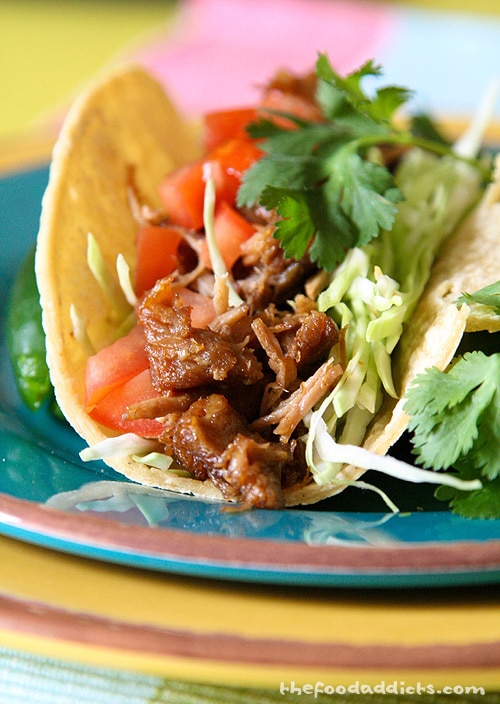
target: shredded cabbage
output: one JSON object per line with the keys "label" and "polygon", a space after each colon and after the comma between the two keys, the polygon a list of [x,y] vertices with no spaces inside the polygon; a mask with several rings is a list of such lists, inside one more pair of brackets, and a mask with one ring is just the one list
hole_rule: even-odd
{"label": "shredded cabbage", "polygon": [[124,296],[123,292],[119,284],[110,273],[106,266],[99,246],[93,234],[88,232],[87,251],[87,263],[93,275],[101,289],[110,307],[111,313],[116,320],[121,320],[128,315],[130,311],[130,307]]}
{"label": "shredded cabbage", "polygon": [[169,473],[184,477],[191,477],[191,475],[188,471],[173,465],[173,458],[163,452],[157,451],[142,455],[132,455],[132,458],[139,463],[165,471],[169,469]]}
{"label": "shredded cabbage", "polygon": [[[414,148],[403,160],[396,173],[396,181],[406,198],[400,205],[392,230],[382,232],[378,239],[363,247],[350,250],[342,264],[333,272],[329,286],[318,296],[318,308],[329,313],[341,328],[347,326],[345,338],[347,365],[340,382],[317,410],[334,440],[351,445],[360,444],[367,426],[380,404],[383,391],[397,398],[392,376],[391,355],[401,336],[405,321],[409,319],[425,287],[439,245],[453,230],[477,201],[480,195],[480,177],[476,169],[466,163],[450,157],[438,157]],[[333,481],[339,468],[338,460],[332,460],[319,472],[313,462],[311,466],[316,482]],[[319,442],[316,431],[311,427],[307,439],[309,459]]]}
{"label": "shredded cabbage", "polygon": [[213,272],[216,278],[224,281],[228,289],[230,306],[236,307],[244,303],[231,283],[228,271],[217,243],[214,224],[214,218],[216,194],[215,183],[210,172],[210,164],[206,164],[204,172],[205,188],[203,213],[205,233]]}
{"label": "shredded cabbage", "polygon": [[92,356],[96,351],[94,346],[88,334],[86,321],[74,304],[71,304],[70,309],[70,319],[74,336],[87,356]]}
{"label": "shredded cabbage", "polygon": [[130,306],[135,307],[137,303],[137,297],[134,291],[131,278],[130,268],[123,254],[119,253],[117,257],[116,266],[120,287],[126,299]]}
{"label": "shredded cabbage", "polygon": [[80,452],[80,458],[84,461],[100,460],[110,457],[133,455],[141,455],[158,450],[158,444],[155,440],[146,439],[134,433],[125,433],[118,436],[105,439],[98,443],[86,448]]}
{"label": "shredded cabbage", "polygon": [[[389,455],[379,455],[356,445],[338,443],[331,435],[324,420],[319,412],[314,412],[310,421],[310,427],[315,439],[314,446],[314,456],[308,458],[311,468],[316,467],[316,479],[319,484],[337,480],[342,484],[342,479],[337,479],[337,475],[341,467],[345,464],[351,465],[366,470],[375,470],[396,478],[415,483],[429,483],[450,486],[460,490],[472,490],[481,489],[483,484],[478,480],[463,480],[449,473],[441,473],[416,467]],[[359,486],[359,482],[348,482],[347,483]],[[392,505],[393,511],[397,509]]]}

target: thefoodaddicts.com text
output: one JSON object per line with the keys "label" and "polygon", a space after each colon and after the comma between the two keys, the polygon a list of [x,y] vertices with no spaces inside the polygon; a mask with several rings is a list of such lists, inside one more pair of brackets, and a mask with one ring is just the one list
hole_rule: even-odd
{"label": "thefoodaddicts.com text", "polygon": [[286,682],[282,681],[280,685],[280,694],[285,695],[305,695],[317,697],[320,695],[367,694],[426,695],[433,694],[456,695],[485,695],[485,688],[480,686],[464,685],[457,684],[438,687],[430,683],[417,682],[412,684],[407,684],[403,681],[380,682],[374,685],[370,684],[364,684],[360,681],[354,681],[348,685],[341,684],[337,685],[320,682],[312,683],[297,684],[293,681]]}

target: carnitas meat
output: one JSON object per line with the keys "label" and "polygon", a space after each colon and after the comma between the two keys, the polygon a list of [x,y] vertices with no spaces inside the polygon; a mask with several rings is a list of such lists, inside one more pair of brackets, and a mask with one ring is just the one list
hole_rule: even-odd
{"label": "carnitas meat", "polygon": [[[223,312],[205,329],[192,326],[189,306],[184,306],[176,293],[171,278],[159,281],[145,297],[138,309],[138,320],[144,329],[153,385],[165,400],[164,431],[160,439],[169,454],[197,480],[210,479],[227,499],[242,501],[246,505],[265,508],[280,508],[283,504],[283,488],[307,480],[307,470],[297,432],[306,413],[337,383],[342,368],[328,355],[338,339],[338,329],[330,318],[299,298],[294,310],[278,310],[274,303],[255,313],[247,305]],[[135,405],[133,417],[150,416],[151,406],[162,409],[162,399]]]}

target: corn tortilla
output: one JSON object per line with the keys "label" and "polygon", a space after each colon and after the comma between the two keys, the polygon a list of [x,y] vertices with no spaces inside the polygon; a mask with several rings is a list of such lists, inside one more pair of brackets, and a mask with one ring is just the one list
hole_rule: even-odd
{"label": "corn tortilla", "polygon": [[[199,149],[195,130],[179,116],[160,85],[141,68],[126,65],[97,81],[75,102],[66,119],[54,150],[48,187],[44,197],[36,257],[36,270],[42,305],[49,368],[58,403],[69,423],[91,446],[115,434],[92,420],[84,408],[84,372],[88,354],[74,335],[70,311],[73,305],[85,321],[94,347],[98,350],[112,341],[116,333],[116,326],[100,289],[87,265],[87,239],[90,232],[98,241],[107,267],[113,272],[118,253],[134,268],[136,225],[127,197],[127,176],[132,166],[140,193],[152,207],[159,207],[157,186],[162,176],[177,166],[198,157]],[[395,377],[399,390],[403,395],[417,373],[433,364],[443,370],[451,360],[466,328],[469,312],[466,305],[459,310],[453,301],[462,290],[472,291],[500,278],[500,257],[494,228],[488,227],[492,211],[500,225],[498,189],[491,188],[482,205],[443,249],[424,297],[406,328],[400,347]],[[142,484],[212,499],[222,499],[222,493],[209,481],[203,482],[145,466],[128,458],[109,458],[106,463],[130,479]],[[373,422],[365,440],[366,448],[381,454],[386,453],[404,431],[407,421],[400,402],[387,404]],[[286,505],[310,504],[341,491],[346,482],[357,478],[365,471],[351,466],[344,468],[335,483],[320,486],[314,483],[286,491]],[[489,250],[484,248],[484,230],[491,239]],[[488,263],[488,271],[480,267],[483,261]]]}

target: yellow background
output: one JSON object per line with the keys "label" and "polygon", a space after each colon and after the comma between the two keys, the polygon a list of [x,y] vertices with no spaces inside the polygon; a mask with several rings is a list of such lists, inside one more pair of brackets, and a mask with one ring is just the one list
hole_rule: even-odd
{"label": "yellow background", "polygon": [[[42,117],[62,103],[102,66],[122,52],[158,33],[168,30],[178,6],[183,5],[181,0],[72,0],[0,0],[0,138],[14,135]],[[496,0],[410,0],[393,4],[430,9],[495,13],[500,13],[500,2]]]}
{"label": "yellow background", "polygon": [[84,81],[125,49],[145,40],[155,32],[164,30],[168,26],[174,7],[173,2],[144,0],[140,1],[126,0],[0,0],[0,136],[14,134],[59,105],[75,92]]}

